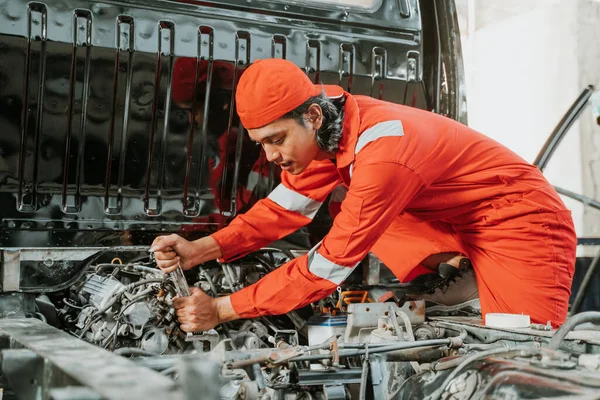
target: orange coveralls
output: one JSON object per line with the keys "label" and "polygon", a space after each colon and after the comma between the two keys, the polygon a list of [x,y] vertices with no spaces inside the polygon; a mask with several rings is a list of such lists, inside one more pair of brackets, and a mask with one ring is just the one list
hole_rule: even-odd
{"label": "orange coveralls", "polygon": [[300,175],[294,176],[282,172],[282,183],[265,199],[261,200],[246,213],[235,218],[230,225],[212,235],[222,248],[224,261],[240,257],[289,234],[310,222],[331,191],[341,184],[349,189],[329,234],[306,255],[286,263],[255,284],[232,294],[231,299],[234,310],[243,318],[286,313],[325,297],[336,289],[370,250],[402,281],[430,254],[458,251],[470,258],[474,266],[483,312],[529,313],[533,322],[560,325],[566,317],[575,260],[576,238],[570,212],[538,169],[495,141],[457,122],[430,112],[346,93],[343,137],[335,160],[315,161]]}

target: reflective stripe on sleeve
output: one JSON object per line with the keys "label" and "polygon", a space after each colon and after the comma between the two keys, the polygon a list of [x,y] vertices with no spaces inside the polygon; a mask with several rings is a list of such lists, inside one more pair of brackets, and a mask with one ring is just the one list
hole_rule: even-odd
{"label": "reflective stripe on sleeve", "polygon": [[267,197],[282,207],[290,211],[296,212],[313,220],[323,202],[321,202],[311,199],[303,195],[288,188],[282,184],[279,184]]}
{"label": "reflective stripe on sleeve", "polygon": [[341,266],[332,262],[321,255],[317,251],[321,244],[320,242],[308,252],[308,268],[310,272],[337,285],[341,284],[353,271],[359,263],[357,263],[352,267]]}

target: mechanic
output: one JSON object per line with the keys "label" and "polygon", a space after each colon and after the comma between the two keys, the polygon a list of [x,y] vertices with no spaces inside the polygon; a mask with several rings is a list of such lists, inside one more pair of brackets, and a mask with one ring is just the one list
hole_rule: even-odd
{"label": "mechanic", "polygon": [[269,59],[254,62],[241,76],[236,95],[237,112],[251,139],[262,146],[268,159],[282,167],[281,184],[244,214],[238,216],[226,227],[209,236],[191,242],[177,235],[157,237],[152,246],[159,267],[166,273],[180,265],[184,270],[213,259],[228,261],[241,257],[291,233],[309,223],[330,193],[340,186],[348,189],[329,234],[306,254],[281,266],[254,284],[226,297],[213,298],[196,289],[190,297],[176,300],[177,315],[184,331],[206,330],[229,320],[286,313],[328,296],[342,283],[370,250],[404,283],[443,262],[458,267],[461,257],[468,257],[474,269],[483,314],[493,312],[529,314],[533,323],[560,325],[566,318],[575,260],[576,237],[570,212],[538,169],[495,141],[455,121],[427,111],[347,93],[339,86],[314,85],[302,70],[288,60]]}

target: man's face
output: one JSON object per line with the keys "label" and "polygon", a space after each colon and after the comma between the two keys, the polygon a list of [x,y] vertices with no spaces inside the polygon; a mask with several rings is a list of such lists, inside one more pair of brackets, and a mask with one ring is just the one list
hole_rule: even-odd
{"label": "man's face", "polygon": [[278,164],[282,169],[294,175],[299,174],[306,169],[311,162],[320,155],[321,151],[317,145],[315,134],[315,130],[321,126],[322,120],[320,107],[314,103],[303,117],[302,123],[295,119],[279,119],[263,127],[255,129],[250,129],[248,132],[251,139],[262,146],[266,154],[268,161]]}

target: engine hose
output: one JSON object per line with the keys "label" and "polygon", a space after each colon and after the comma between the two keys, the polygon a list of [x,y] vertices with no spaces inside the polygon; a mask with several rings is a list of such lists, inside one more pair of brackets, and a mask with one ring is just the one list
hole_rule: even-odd
{"label": "engine hose", "polygon": [[81,339],[85,334],[91,327],[92,325],[101,319],[102,315],[103,314],[96,314],[95,317],[92,318],[88,324],[86,324],[80,333],[78,337]]}
{"label": "engine hose", "polygon": [[365,355],[362,366],[360,383],[359,390],[359,400],[366,400],[366,393],[368,382],[369,369],[370,365],[369,356],[369,350],[368,345],[365,349]]}
{"label": "engine hose", "polygon": [[146,298],[153,290],[152,288],[148,288],[135,296],[131,298],[130,302],[126,304],[115,318],[117,320],[118,320],[123,317],[124,314],[127,309],[132,305]]}
{"label": "engine hose", "polygon": [[142,349],[130,347],[124,347],[115,350],[114,353],[121,356],[135,355],[138,356],[155,357],[158,355],[153,353],[146,351]]}
{"label": "engine hose", "polygon": [[[401,338],[402,333],[397,320],[396,315],[400,316],[403,320],[406,332],[408,337],[411,342],[415,341],[414,333],[410,319],[406,313],[401,310],[397,310],[396,313],[391,305],[388,311],[397,333],[398,337]],[[410,363],[412,367],[416,374],[418,374],[421,372],[421,368],[417,362],[411,361]]]}
{"label": "engine hose", "polygon": [[85,307],[82,306],[79,306],[70,302],[67,298],[63,298],[63,303],[70,307],[76,309],[81,310]]}
{"label": "engine hose", "polygon": [[435,321],[433,325],[437,327],[438,326],[454,331],[459,333],[459,337],[464,341],[467,338],[468,334],[467,330],[462,327],[458,327],[455,325],[441,321]]}
{"label": "engine hose", "polygon": [[105,269],[109,269],[110,268],[114,269],[115,268],[120,268],[124,266],[121,264],[103,263],[101,264],[97,264],[94,268],[95,273],[98,273]]}
{"label": "engine hose", "polygon": [[134,269],[141,272],[145,272],[153,274],[163,274],[161,270],[157,268],[148,267],[148,266],[139,265],[135,264],[137,265],[133,265],[133,269]]}
{"label": "engine hose", "polygon": [[117,321],[116,324],[115,331],[113,335],[112,340],[110,344],[110,350],[113,351],[117,343],[117,337],[119,325],[119,321]]}
{"label": "engine hose", "polygon": [[569,332],[570,332],[576,327],[584,323],[591,322],[600,322],[600,312],[592,311],[588,311],[580,313],[568,318],[566,322],[561,326],[553,336],[548,346],[548,349],[553,350],[558,350],[562,342],[565,338]]}
{"label": "engine hose", "polygon": [[107,303],[105,306],[98,310],[98,314],[102,314],[112,307],[112,306],[122,294],[139,286],[151,283],[159,283],[164,281],[164,277],[159,278],[155,277],[156,278],[151,278],[138,281],[130,284],[121,289],[113,295],[111,299]]}
{"label": "engine hose", "polygon": [[[455,338],[448,338],[446,339],[439,339],[409,342],[402,342],[390,345],[372,347],[368,349],[368,354],[373,354],[389,352],[400,350],[432,346],[443,346],[458,347],[462,346],[462,340]],[[314,361],[319,360],[330,359],[334,356],[331,354],[316,354],[314,355],[304,355],[291,358],[290,361]],[[367,349],[360,349],[356,350],[340,351],[339,354],[340,357],[350,357],[363,355],[367,353]]]}
{"label": "engine hose", "polygon": [[[511,353],[515,353],[511,356],[529,356],[539,354],[541,350],[533,348],[517,348],[512,350],[508,350],[504,348],[499,349],[493,349],[477,353],[473,355],[460,358],[460,363],[458,363],[456,367],[445,379],[441,386],[423,400],[439,400],[449,384],[471,363],[491,356],[503,355],[507,356]],[[453,360],[448,362],[455,361]]]}
{"label": "engine hose", "polygon": [[47,319],[42,313],[38,312],[36,312],[35,315],[37,318],[45,323],[47,323]]}
{"label": "engine hose", "polygon": [[116,336],[118,331],[119,325],[119,321],[117,321],[107,337],[101,342],[100,346],[105,349],[107,348],[109,344],[114,340],[112,339],[116,340]]}

